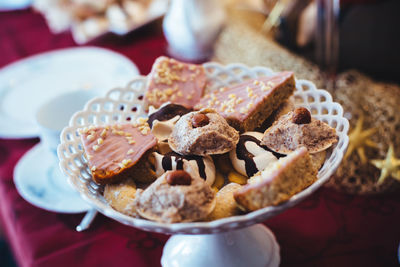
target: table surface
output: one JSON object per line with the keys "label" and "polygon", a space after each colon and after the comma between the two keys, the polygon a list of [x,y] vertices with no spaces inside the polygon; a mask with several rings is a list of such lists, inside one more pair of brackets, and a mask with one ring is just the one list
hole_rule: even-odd
{"label": "table surface", "polygon": [[[36,139],[15,140],[0,139],[0,215],[3,227],[16,259],[20,266],[159,266],[163,247],[169,236],[151,233],[128,227],[101,215],[97,217],[89,230],[81,233],[76,232],[75,228],[82,218],[83,214],[70,215],[53,213],[34,207],[20,197],[13,182],[13,169],[22,155],[40,141]],[[400,197],[396,194],[379,196],[355,196],[343,194],[328,188],[322,188],[313,195],[295,207],[265,222],[274,233],[281,248],[281,266],[397,266],[397,249],[400,239],[400,228],[397,223],[400,218]],[[38,53],[55,49],[76,46],[69,33],[55,35],[51,34],[41,15],[28,10],[11,12],[0,12],[0,67],[17,60]],[[166,53],[166,43],[160,28],[160,23],[155,22],[124,37],[109,35],[88,44],[110,49],[123,54],[136,63],[142,74],[148,73],[155,58]]]}

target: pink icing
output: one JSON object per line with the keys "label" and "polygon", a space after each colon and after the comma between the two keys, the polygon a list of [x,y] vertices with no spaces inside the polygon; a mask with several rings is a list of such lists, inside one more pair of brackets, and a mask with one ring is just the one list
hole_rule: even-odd
{"label": "pink icing", "polygon": [[165,57],[159,57],[155,62],[149,76],[148,74],[149,81],[145,98],[148,104],[157,108],[166,102],[169,102],[182,105],[191,108],[197,103],[202,96],[206,83],[206,77],[204,69],[201,65],[189,64],[181,62]]}
{"label": "pink icing", "polygon": [[[91,169],[95,166],[95,170],[102,170],[106,172],[116,172],[122,169],[121,164],[125,163],[124,168],[128,168],[134,165],[142,156],[149,149],[156,145],[157,140],[153,134],[148,129],[148,133],[143,134],[139,127],[135,127],[131,124],[124,124],[105,127],[98,126],[81,133],[81,138],[84,149],[88,159],[88,164]],[[104,140],[99,144],[99,139]],[[94,137],[88,138],[89,134]]]}
{"label": "pink icing", "polygon": [[240,121],[244,121],[246,118],[254,113],[260,103],[270,96],[277,88],[288,80],[292,78],[294,72],[284,71],[270,77],[259,77],[255,79],[248,80],[242,83],[226,88],[222,88],[204,96],[195,107],[195,109],[208,108],[213,108],[224,117],[234,118]]}

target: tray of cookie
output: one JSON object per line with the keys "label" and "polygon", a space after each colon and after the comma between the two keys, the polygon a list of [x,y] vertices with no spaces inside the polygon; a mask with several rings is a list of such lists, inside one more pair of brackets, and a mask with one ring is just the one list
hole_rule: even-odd
{"label": "tray of cookie", "polygon": [[264,67],[249,67],[242,64],[222,65],[212,62],[200,65],[184,63],[165,57],[160,57],[155,62],[150,73],[146,76],[137,77],[124,88],[114,88],[103,97],[93,99],[86,104],[84,109],[74,114],[68,126],[62,132],[58,153],[61,168],[71,184],[89,204],[105,215],[127,225],[154,232],[196,234],[216,233],[244,227],[263,221],[293,206],[315,191],[326,182],[337,168],[348,145],[348,121],[343,116],[343,109],[326,90],[317,89],[311,81],[295,79],[293,71],[276,72]]}

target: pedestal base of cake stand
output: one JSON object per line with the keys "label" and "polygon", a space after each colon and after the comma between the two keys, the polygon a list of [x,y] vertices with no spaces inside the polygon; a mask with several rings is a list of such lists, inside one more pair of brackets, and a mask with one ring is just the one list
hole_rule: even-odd
{"label": "pedestal base of cake stand", "polygon": [[268,228],[261,224],[257,224],[249,227],[223,233],[204,235],[173,235],[167,242],[164,248],[161,263],[163,267],[181,267],[185,266],[198,267],[224,266],[235,267],[249,266],[256,267],[260,266],[267,267],[278,267],[280,262],[279,246],[273,234]]}

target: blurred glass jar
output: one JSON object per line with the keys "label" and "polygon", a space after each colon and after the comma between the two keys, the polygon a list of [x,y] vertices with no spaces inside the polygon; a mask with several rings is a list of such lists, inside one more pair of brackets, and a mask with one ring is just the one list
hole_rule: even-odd
{"label": "blurred glass jar", "polygon": [[197,61],[206,60],[212,53],[213,46],[223,26],[225,19],[225,14],[224,10],[218,1],[208,0],[172,0],[169,8],[163,22],[163,31],[169,45],[169,52],[172,56],[183,60],[192,61]]}

